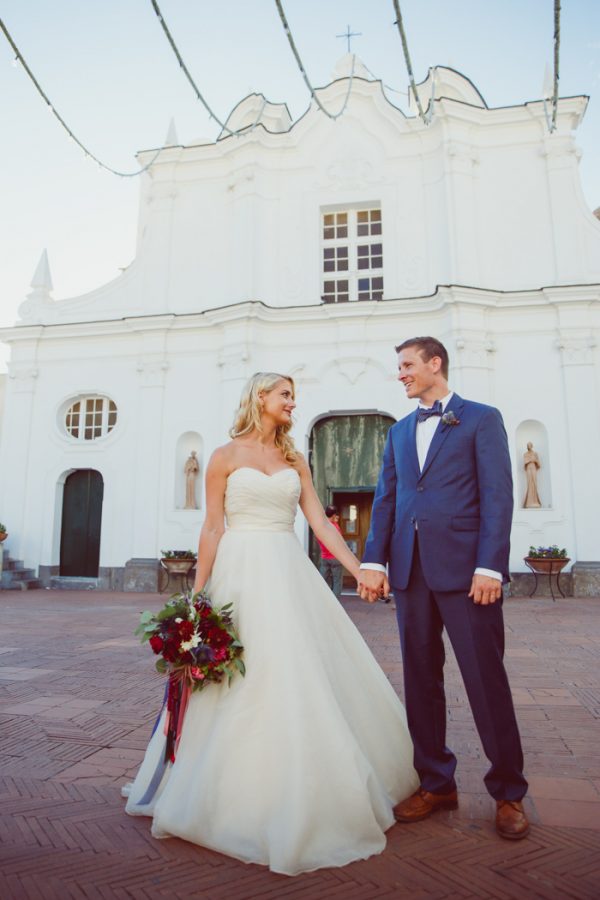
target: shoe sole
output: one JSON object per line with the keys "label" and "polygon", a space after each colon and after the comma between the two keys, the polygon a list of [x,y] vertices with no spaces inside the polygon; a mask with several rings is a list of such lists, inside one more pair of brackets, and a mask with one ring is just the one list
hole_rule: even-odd
{"label": "shoe sole", "polygon": [[410,824],[422,821],[429,817],[438,811],[443,810],[456,810],[459,805],[457,800],[438,804],[426,813],[418,816],[405,817],[395,814],[395,818],[397,822],[405,824]]}
{"label": "shoe sole", "polygon": [[505,833],[496,828],[497,834],[502,838],[506,840],[520,840],[528,836],[530,832],[530,828],[528,826],[527,829],[519,833]]}

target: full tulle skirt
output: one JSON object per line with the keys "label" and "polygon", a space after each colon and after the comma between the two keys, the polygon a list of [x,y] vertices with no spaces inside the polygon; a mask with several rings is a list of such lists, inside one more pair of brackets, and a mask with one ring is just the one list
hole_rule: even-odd
{"label": "full tulle skirt", "polygon": [[215,607],[233,602],[235,623],[244,647],[246,677],[236,676],[231,684],[210,685],[191,696],[175,763],[169,766],[151,800],[146,791],[164,752],[165,738],[161,721],[152,737],[135,781],[125,789],[128,814],[152,816],[152,833],[157,838],[176,836],[247,862],[268,865],[273,871],[291,875],[323,867],[339,866],[383,851],[386,831],[394,824],[393,806],[418,787],[404,707],[354,625],[310,561],[292,531],[227,531],[221,540],[208,590]]}

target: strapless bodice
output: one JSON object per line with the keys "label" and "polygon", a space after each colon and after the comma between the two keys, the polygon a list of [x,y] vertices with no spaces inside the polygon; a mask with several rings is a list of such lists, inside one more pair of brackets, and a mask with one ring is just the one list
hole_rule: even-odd
{"label": "strapless bodice", "polygon": [[249,467],[242,467],[233,471],[228,477],[225,495],[225,512],[228,529],[234,531],[292,531],[301,490],[300,479],[297,471],[291,467],[280,470],[272,475],[268,475],[257,469]]}

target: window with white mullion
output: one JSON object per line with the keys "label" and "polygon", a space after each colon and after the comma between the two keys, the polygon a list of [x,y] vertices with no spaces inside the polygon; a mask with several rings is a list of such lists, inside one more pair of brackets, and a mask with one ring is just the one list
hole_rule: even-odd
{"label": "window with white mullion", "polygon": [[117,408],[113,401],[106,397],[98,396],[87,396],[76,400],[67,408],[64,421],[67,433],[77,441],[92,441],[111,432],[117,423]]}
{"label": "window with white mullion", "polygon": [[381,209],[350,209],[322,213],[322,301],[327,302],[342,302],[362,300],[380,300],[383,296],[383,254]]}

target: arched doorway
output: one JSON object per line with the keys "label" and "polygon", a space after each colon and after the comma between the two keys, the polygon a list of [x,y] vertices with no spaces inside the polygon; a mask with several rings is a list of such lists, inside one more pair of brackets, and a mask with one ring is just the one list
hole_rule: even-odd
{"label": "arched doorway", "polygon": [[67,476],[64,486],[61,533],[60,562],[60,576],[98,577],[103,493],[103,479],[98,471],[90,469],[80,469]]}
{"label": "arched doorway", "polygon": [[[310,463],[316,490],[323,505],[334,504],[340,509],[340,523],[345,540],[357,556],[361,558],[369,528],[371,508],[388,430],[395,420],[388,416],[380,414],[345,414],[320,419],[313,427],[310,438]],[[316,564],[319,560],[319,549],[311,531],[310,548],[311,557]],[[348,585],[353,582],[347,575]]]}

